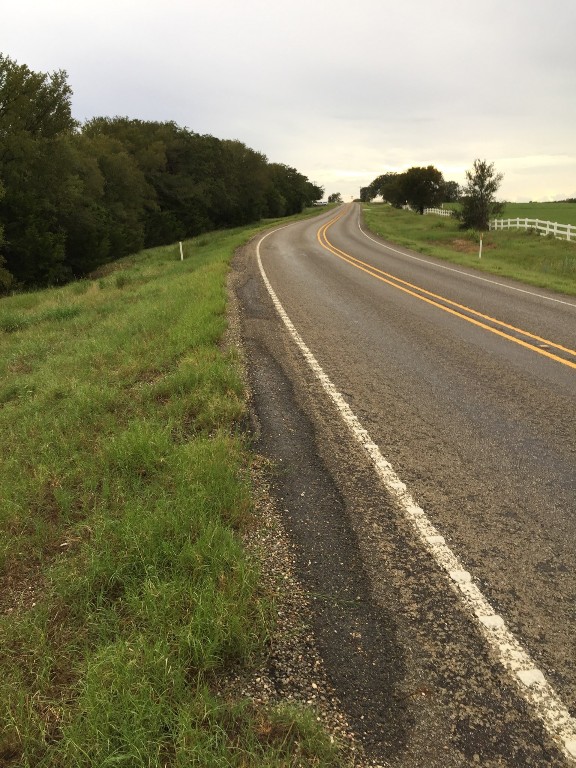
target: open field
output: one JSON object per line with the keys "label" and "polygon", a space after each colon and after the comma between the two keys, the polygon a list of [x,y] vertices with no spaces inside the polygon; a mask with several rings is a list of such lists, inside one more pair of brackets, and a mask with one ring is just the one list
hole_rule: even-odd
{"label": "open field", "polygon": [[154,249],[113,264],[98,276],[57,289],[17,295],[0,300],[0,419],[3,437],[1,464],[3,491],[0,506],[0,765],[24,768],[98,766],[332,766],[340,763],[337,752],[311,715],[291,709],[263,708],[240,698],[223,698],[214,683],[231,669],[247,667],[263,653],[273,620],[272,606],[259,585],[258,569],[241,546],[240,533],[254,522],[250,477],[251,450],[242,426],[246,407],[239,360],[224,348],[227,268],[233,251],[263,226],[205,235],[185,243],[185,261],[180,261],[177,246]]}
{"label": "open field", "polygon": [[529,231],[509,229],[484,233],[482,259],[479,258],[479,236],[477,232],[460,230],[457,219],[431,215],[422,216],[410,211],[398,210],[383,204],[362,205],[363,216],[368,227],[380,236],[423,253],[497,275],[509,277],[529,284],[576,296],[576,243],[544,237]]}
{"label": "open field", "polygon": [[[541,202],[515,203],[507,202],[502,213],[497,218],[531,218],[573,225],[576,226],[576,203]],[[458,207],[457,203],[455,204],[445,204],[446,208],[454,209]]]}

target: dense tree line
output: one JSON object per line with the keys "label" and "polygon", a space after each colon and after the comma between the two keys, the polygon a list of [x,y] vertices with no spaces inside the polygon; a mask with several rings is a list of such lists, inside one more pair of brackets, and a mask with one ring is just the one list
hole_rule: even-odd
{"label": "dense tree line", "polygon": [[296,213],[323,196],[323,190],[289,165],[268,162],[265,156],[240,142],[199,135],[172,122],[151,122],[118,117],[97,117],[80,126],[71,116],[71,91],[65,72],[36,73],[0,53],[0,290],[19,284],[31,286],[59,283],[87,274],[100,265],[146,247],[166,244],[214,229],[243,225],[267,217],[280,217]]}

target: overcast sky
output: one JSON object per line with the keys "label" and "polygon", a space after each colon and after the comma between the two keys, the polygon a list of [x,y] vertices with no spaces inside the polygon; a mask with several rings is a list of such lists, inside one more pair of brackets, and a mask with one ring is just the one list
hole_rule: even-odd
{"label": "overcast sky", "polygon": [[361,0],[33,0],[1,0],[0,51],[36,71],[66,70],[73,93],[73,114],[79,121],[102,115],[175,122],[199,133],[240,140],[274,161],[289,164],[325,188],[326,194],[339,191],[347,201],[379,174],[432,163],[448,178],[460,182],[475,158],[486,159],[505,175],[499,197],[510,200],[545,200],[576,196],[576,0]]}

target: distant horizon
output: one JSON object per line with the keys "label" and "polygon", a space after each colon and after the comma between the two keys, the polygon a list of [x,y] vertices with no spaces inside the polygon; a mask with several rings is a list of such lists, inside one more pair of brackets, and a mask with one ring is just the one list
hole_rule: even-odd
{"label": "distant horizon", "polygon": [[273,6],[266,0],[214,0],[210,4],[192,0],[149,0],[135,12],[134,0],[55,0],[51,3],[23,0],[5,5],[2,16],[2,53],[38,72],[66,71],[73,94],[73,114],[78,118],[125,115],[139,120],[172,121],[195,132],[240,141],[269,159],[295,168],[329,193],[340,192],[347,201],[383,172],[433,164],[447,179],[461,183],[477,157],[491,162],[504,177],[499,195],[509,201],[553,201],[576,197],[576,65],[573,36],[576,25],[576,4],[571,0],[549,0],[526,9],[524,0],[485,0],[482,6],[450,0],[412,0],[391,4],[366,0],[358,7],[345,0],[298,0]]}

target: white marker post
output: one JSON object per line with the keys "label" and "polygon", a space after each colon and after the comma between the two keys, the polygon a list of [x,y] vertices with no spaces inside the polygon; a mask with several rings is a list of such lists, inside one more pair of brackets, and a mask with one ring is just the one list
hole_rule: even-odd
{"label": "white marker post", "polygon": [[180,258],[182,262],[184,259],[183,252],[183,248],[181,240],[179,243],[180,253]]}
{"label": "white marker post", "polygon": [[478,258],[481,259],[482,255],[483,237],[483,233],[480,233],[479,253],[479,254]]}

